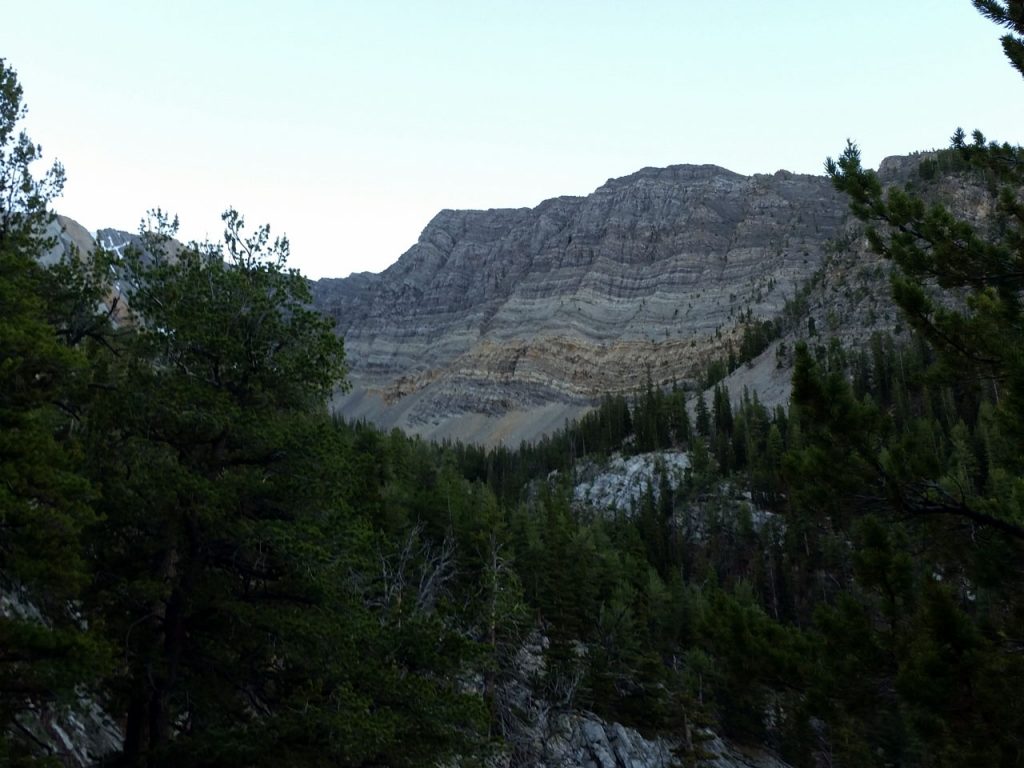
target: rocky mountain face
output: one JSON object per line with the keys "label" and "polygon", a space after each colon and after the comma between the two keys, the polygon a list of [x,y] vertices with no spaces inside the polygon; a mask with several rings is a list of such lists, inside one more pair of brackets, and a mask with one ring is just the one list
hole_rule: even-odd
{"label": "rocky mountain face", "polygon": [[602,393],[632,391],[649,373],[655,384],[686,383],[737,334],[741,317],[773,318],[824,262],[829,245],[848,223],[846,205],[824,177],[788,174],[743,176],[716,166],[653,167],[608,182],[587,197],[555,197],[530,210],[442,211],[426,226],[418,242],[385,272],[315,282],[315,304],[336,319],[338,332],[346,338],[353,390],[337,402],[342,414],[432,437],[515,444],[561,426],[565,419],[580,414]]}
{"label": "rocky mountain face", "polygon": [[[888,294],[887,264],[868,252],[861,228],[826,177],[779,172],[745,176],[711,165],[644,169],[606,183],[586,197],[553,197],[534,208],[439,212],[424,229],[417,243],[384,272],[313,282],[314,305],[332,317],[346,342],[352,387],[334,403],[341,414],[431,438],[514,445],[552,431],[585,412],[604,393],[633,392],[649,374],[654,384],[693,387],[707,363],[737,344],[744,320],[777,319],[794,297],[802,300],[798,317],[766,352],[725,381],[736,398],[748,386],[769,406],[787,401],[789,393],[788,355],[797,339],[816,334],[850,341],[900,326]],[[94,239],[77,222],[62,217],[53,225],[58,244],[45,259],[51,261],[74,248],[86,253],[96,244],[118,254],[127,245],[142,245],[137,235],[101,228]],[[884,183],[918,183],[921,162],[933,153],[885,159],[878,170]],[[956,208],[973,211],[971,187],[947,176],[932,186]]]}
{"label": "rocky mountain face", "polygon": [[687,728],[685,738],[675,742],[658,737],[648,738],[633,728],[605,720],[594,713],[576,708],[563,701],[554,701],[535,690],[533,684],[544,671],[544,652],[549,640],[535,632],[517,651],[513,676],[497,687],[495,702],[504,749],[488,763],[488,768],[519,768],[526,765],[535,768],[672,768],[690,764],[698,768],[791,768],[768,749],[751,745],[742,745],[722,738],[709,729],[697,727]]}

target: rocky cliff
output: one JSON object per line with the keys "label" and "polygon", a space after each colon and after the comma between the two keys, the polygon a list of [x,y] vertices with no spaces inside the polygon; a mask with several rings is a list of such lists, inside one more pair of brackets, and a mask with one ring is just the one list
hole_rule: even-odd
{"label": "rocky cliff", "polygon": [[649,369],[655,383],[687,382],[707,359],[720,353],[742,315],[772,318],[822,264],[829,243],[847,222],[846,206],[824,177],[788,174],[742,176],[719,167],[682,165],[648,169],[608,182],[586,197],[555,197],[530,210],[442,211],[426,226],[418,242],[385,272],[322,280],[313,285],[316,305],[333,316],[347,344],[354,390],[337,403],[343,414],[429,436],[515,443],[557,427],[603,393],[633,390]]}
{"label": "rocky cliff", "polygon": [[[868,253],[860,228],[826,177],[779,172],[744,176],[713,165],[648,168],[606,183],[586,197],[557,197],[532,208],[477,211],[443,210],[430,221],[415,244],[384,272],[317,281],[312,285],[315,305],[333,317],[346,342],[352,388],[335,402],[342,414],[429,437],[515,445],[556,429],[587,410],[600,394],[633,391],[649,372],[654,383],[692,385],[709,360],[723,356],[729,342],[737,342],[743,319],[775,319],[793,297],[802,296],[801,322],[751,365],[742,367],[726,381],[737,397],[744,386],[757,390],[768,405],[787,401],[790,388],[785,356],[812,320],[822,339],[835,334],[847,341],[899,326],[888,292],[886,264]],[[932,153],[883,160],[879,173],[885,183],[920,183],[919,165]],[[89,251],[94,239],[77,223],[63,218],[53,226],[58,242],[48,261],[73,248]],[[937,181],[940,195],[972,211],[970,188],[948,177]],[[111,252],[139,242],[136,236],[114,230],[98,230],[97,241]]]}

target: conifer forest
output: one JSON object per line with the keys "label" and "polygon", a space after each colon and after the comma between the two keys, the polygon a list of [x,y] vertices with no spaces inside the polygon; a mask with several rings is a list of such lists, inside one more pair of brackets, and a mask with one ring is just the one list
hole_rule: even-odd
{"label": "conifer forest", "polygon": [[[543,732],[564,711],[588,712],[670,745],[672,765],[701,765],[708,733],[766,748],[790,766],[1022,766],[1024,754],[1024,149],[958,129],[911,186],[883,186],[851,142],[825,164],[832,185],[847,198],[869,247],[891,268],[890,291],[903,329],[849,344],[809,326],[798,299],[777,319],[748,318],[741,342],[686,383],[666,389],[642,374],[633,392],[608,394],[580,419],[534,443],[496,447],[428,441],[332,415],[328,401],[347,385],[344,341],[312,306],[308,281],[288,265],[289,243],[228,209],[220,241],[179,244],[175,217],[154,209],[142,224],[138,247],[42,259],[55,247],[53,206],[65,179],[60,163],[41,171],[40,150],[20,127],[26,102],[13,62],[0,60],[0,766],[66,765],[46,723],[97,709],[121,734],[116,748],[95,759],[104,766],[543,766]],[[733,397],[721,381],[793,326],[804,332],[778,361],[791,369],[792,396],[787,406],[765,407],[754,390]],[[576,487],[614,460],[644,459],[654,469],[633,498],[613,509],[583,501]],[[1008,63],[1024,77],[1024,2],[974,0],[979,12],[1003,28]],[[928,192],[931,178],[960,178],[985,198],[984,215],[970,216]]]}

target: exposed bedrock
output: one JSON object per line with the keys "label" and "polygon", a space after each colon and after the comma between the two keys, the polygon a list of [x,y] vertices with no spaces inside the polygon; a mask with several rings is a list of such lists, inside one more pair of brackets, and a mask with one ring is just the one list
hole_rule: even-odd
{"label": "exposed bedrock", "polygon": [[[777,316],[787,299],[822,263],[826,246],[846,221],[846,207],[825,178],[784,172],[746,177],[717,166],[650,167],[626,177],[610,180],[589,196],[552,198],[531,209],[441,212],[426,226],[418,242],[385,272],[318,281],[314,286],[315,304],[332,315],[346,340],[354,392],[338,402],[342,412],[432,436],[463,437],[444,429],[451,421],[477,415],[493,421],[517,412],[527,427],[533,410],[586,405],[605,392],[633,390],[649,370],[655,383],[684,382],[710,357],[720,352],[743,312],[761,318]],[[535,437],[528,428],[516,431],[516,437]],[[558,427],[545,417],[543,429]]]}

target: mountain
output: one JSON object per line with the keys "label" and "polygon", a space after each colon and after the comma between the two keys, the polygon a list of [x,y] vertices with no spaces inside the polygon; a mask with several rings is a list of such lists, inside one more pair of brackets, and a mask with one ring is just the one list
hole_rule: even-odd
{"label": "mountain", "polygon": [[[342,415],[430,438],[512,445],[550,433],[587,411],[605,393],[632,393],[649,377],[655,385],[697,388],[710,362],[723,359],[740,348],[745,328],[769,320],[780,339],[725,379],[735,399],[748,386],[769,406],[789,400],[789,357],[796,339],[816,334],[850,341],[899,327],[887,286],[888,266],[868,251],[862,233],[826,177],[779,172],[744,176],[714,165],[679,165],[646,169],[607,182],[587,197],[554,197],[531,209],[443,210],[428,223],[417,242],[385,271],[313,282],[314,305],[332,317],[346,344],[352,388],[333,403]],[[919,167],[932,153],[883,160],[878,172],[885,183],[919,183]],[[52,233],[60,239],[49,260],[73,246],[87,252],[94,239],[77,222],[61,217]],[[102,228],[95,240],[109,251],[140,244],[138,235]],[[940,175],[938,192],[948,200],[964,189],[953,175]]]}
{"label": "mountain", "polygon": [[335,403],[342,414],[436,439],[455,438],[490,444],[536,438],[586,410],[601,394],[634,391],[649,371],[654,384],[692,386],[708,361],[726,354],[728,342],[737,343],[744,319],[773,319],[823,265],[831,245],[848,227],[847,202],[834,192],[827,177],[779,172],[744,176],[710,164],[645,169],[607,182],[587,197],[556,197],[533,208],[440,212],[430,221],[415,244],[384,272],[317,281],[313,288],[316,305],[334,318],[347,346],[353,390]]}
{"label": "mountain", "polygon": [[[1017,517],[996,517],[967,507],[1019,465],[994,385],[979,394],[977,366],[959,381],[933,366],[928,346],[878,337],[868,349],[856,345],[879,329],[901,335],[886,283],[888,266],[865,251],[864,236],[816,177],[742,177],[714,167],[677,167],[612,181],[587,198],[556,199],[529,211],[442,212],[400,262],[385,273],[316,284],[348,342],[357,390],[340,405],[369,407],[375,400],[434,437],[474,427],[476,440],[504,440],[552,425],[558,414],[585,408],[600,392],[632,389],[640,381],[706,386],[712,359],[739,404],[731,410],[716,388],[713,420],[676,432],[677,400],[645,392],[627,429],[623,401],[607,401],[583,424],[542,444],[488,454],[476,445],[437,446],[351,423],[323,423],[331,432],[303,433],[290,454],[321,468],[337,459],[338,495],[325,498],[380,535],[355,572],[355,539],[338,539],[322,562],[344,561],[354,598],[319,614],[341,618],[365,609],[370,627],[420,643],[418,616],[433,648],[439,627],[456,627],[480,652],[423,680],[451,680],[488,710],[487,734],[504,742],[493,765],[656,766],[672,765],[672,749],[699,765],[779,767],[839,761],[931,764],[941,748],[1019,755],[1017,712],[1004,706],[1022,677],[1012,642],[1014,551],[989,537],[995,531],[1020,536]],[[76,686],[77,708],[41,710],[16,722],[35,749],[91,765],[102,751],[130,752],[136,743],[121,731],[123,699]],[[107,400],[83,400],[85,419],[102,419],[84,456],[105,494],[100,541],[135,535],[155,513],[181,514],[177,493],[151,495],[142,451],[123,475],[147,490],[141,514],[122,530],[110,526],[125,497],[106,461],[123,446],[119,406],[134,393],[126,386]],[[882,176],[950,199],[957,215],[985,219],[984,194],[956,174],[935,178],[918,156],[885,162]],[[887,495],[899,481],[910,495],[923,485],[898,463],[917,460],[937,477],[927,488],[961,488],[924,508]],[[0,590],[24,599],[0,599],[0,620],[45,622],[34,597],[0,574]],[[763,408],[789,395],[793,341],[807,340],[819,365],[800,352],[804,399],[788,412]],[[53,225],[58,244],[44,260],[93,242],[86,230],[65,219]],[[205,332],[190,340],[174,326],[162,337],[222,368]],[[221,379],[163,359],[150,369],[219,390]],[[274,645],[265,676],[292,662],[299,681],[327,664],[279,653]],[[149,440],[159,398],[142,391],[133,440]],[[362,656],[324,648],[343,676],[392,645],[390,640]],[[167,731],[168,743],[202,754],[205,744],[186,729]],[[233,487],[218,450],[211,476],[218,497]],[[276,695],[272,685],[255,698],[241,698],[239,722]],[[115,252],[133,236],[101,229],[96,241]],[[149,306],[174,306],[182,296],[207,295],[205,280],[198,291],[171,291]],[[220,563],[218,546],[190,553],[195,567]],[[209,446],[209,418],[201,412],[191,445]],[[315,359],[290,369],[298,382],[314,380]],[[966,688],[983,694],[952,712],[947,707]],[[203,404],[190,390],[181,400],[189,417]],[[256,487],[293,473],[258,471]],[[193,679],[174,680],[191,708]],[[216,706],[235,701],[234,674]],[[137,349],[125,344],[96,373]],[[412,712],[413,733],[421,733],[426,709]],[[173,457],[192,456],[156,433]],[[946,307],[964,301],[964,291],[947,290]],[[956,755],[947,764],[999,764]],[[761,400],[736,396],[743,387],[756,387]],[[390,386],[372,392],[373,369]],[[926,291],[935,287],[933,271],[918,281]],[[218,509],[213,499],[202,501],[203,516]],[[236,410],[249,422],[251,400]],[[137,609],[158,619],[147,600]],[[187,618],[197,628],[208,611]],[[306,573],[317,559],[295,562]]]}

